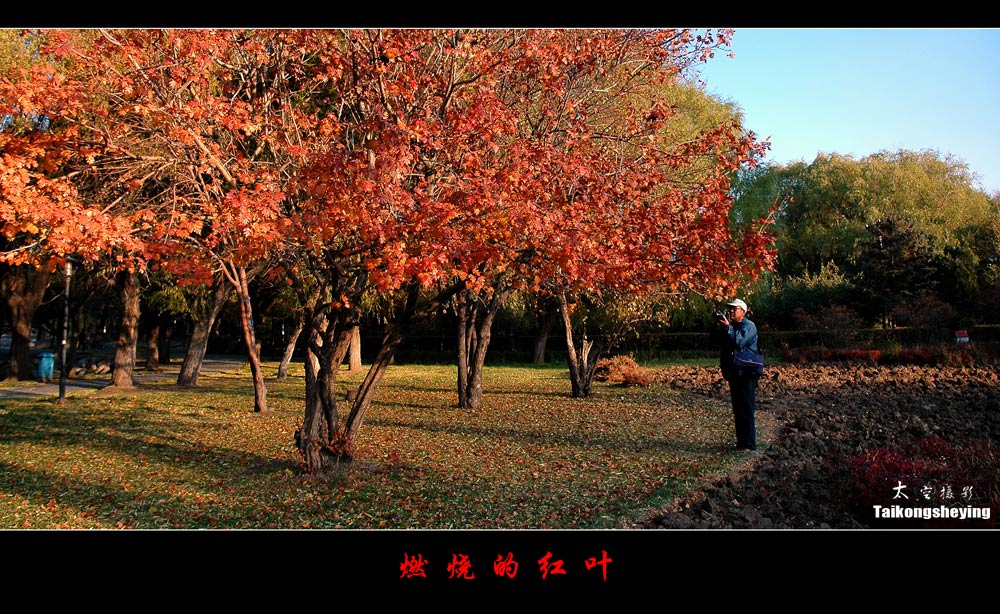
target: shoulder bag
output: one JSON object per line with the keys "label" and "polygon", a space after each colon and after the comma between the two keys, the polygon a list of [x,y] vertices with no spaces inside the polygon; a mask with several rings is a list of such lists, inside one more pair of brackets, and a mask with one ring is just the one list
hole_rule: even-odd
{"label": "shoulder bag", "polygon": [[749,349],[738,350],[733,353],[733,363],[736,368],[747,374],[760,375],[763,373],[765,362],[763,354]]}

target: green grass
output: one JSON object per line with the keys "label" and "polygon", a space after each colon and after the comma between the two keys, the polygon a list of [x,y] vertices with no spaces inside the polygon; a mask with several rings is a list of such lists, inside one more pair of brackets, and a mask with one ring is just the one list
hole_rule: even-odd
{"label": "green grass", "polygon": [[[472,411],[455,408],[454,366],[391,366],[363,423],[357,461],[337,475],[322,479],[303,474],[293,435],[301,420],[304,385],[300,363],[287,381],[268,380],[271,414],[254,414],[248,372],[203,377],[197,390],[179,389],[165,382],[113,397],[74,394],[60,407],[51,399],[4,400],[0,414],[0,528],[606,528],[625,527],[700,481],[725,473],[746,460],[731,451],[731,411],[728,404],[656,386],[644,389],[598,384],[592,399],[571,399],[564,367],[487,367],[483,406]],[[357,384],[364,374],[341,372],[340,390]],[[759,418],[761,439],[769,426]],[[267,373],[273,376],[277,365],[266,363]]]}
{"label": "green grass", "polygon": [[698,366],[717,367],[719,363],[718,355],[710,357],[688,358],[678,358],[668,359],[660,358],[638,363],[642,366],[653,369],[663,368],[673,366]]}

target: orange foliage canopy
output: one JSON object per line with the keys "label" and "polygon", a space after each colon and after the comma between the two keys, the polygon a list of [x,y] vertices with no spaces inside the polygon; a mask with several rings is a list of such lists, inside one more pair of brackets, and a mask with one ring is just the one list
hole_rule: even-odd
{"label": "orange foliage canopy", "polygon": [[[729,235],[729,173],[763,149],[737,126],[723,126],[688,143],[664,145],[656,134],[673,113],[656,88],[726,40],[684,31],[500,30],[478,31],[390,30],[331,33],[326,53],[328,88],[340,97],[332,111],[319,117],[319,148],[295,179],[295,188],[306,196],[298,224],[301,241],[315,250],[363,266],[379,289],[390,290],[415,281],[426,287],[458,277],[471,289],[487,286],[496,275],[508,275],[521,288],[532,288],[548,282],[573,291],[612,287],[639,293],[658,286],[720,293],[742,269],[765,269],[773,257],[768,234],[754,231],[734,242]],[[682,171],[705,156],[715,160],[712,170],[695,181],[679,180]]]}
{"label": "orange foliage canopy", "polygon": [[53,268],[67,256],[74,254],[85,259],[95,259],[114,247],[128,245],[131,241],[128,224],[102,210],[100,206],[83,202],[73,181],[72,160],[87,148],[80,142],[78,128],[71,122],[81,111],[83,101],[80,88],[53,66],[34,65],[30,68],[14,67],[0,75],[0,117],[4,121],[0,133],[0,261],[13,265],[24,264]]}
{"label": "orange foliage canopy", "polygon": [[[215,259],[246,263],[295,247],[368,272],[370,282],[384,291],[415,282],[425,287],[456,278],[472,289],[488,286],[498,274],[524,289],[552,282],[569,291],[613,287],[639,293],[654,287],[721,293],[740,270],[759,271],[771,265],[771,236],[756,230],[735,241],[729,236],[729,173],[762,149],[739,125],[722,126],[686,143],[663,143],[656,135],[674,113],[656,88],[728,43],[728,33],[675,30],[410,30],[125,30],[82,37],[72,32],[50,32],[48,49],[63,59],[60,67],[4,75],[0,95],[7,110],[30,109],[52,118],[50,130],[2,131],[4,236],[20,242],[3,257],[23,260],[41,240],[54,252],[82,246],[114,246],[138,263],[153,258],[175,263],[177,271],[195,274]],[[85,207],[61,164],[73,157],[95,162],[106,184],[104,202]],[[684,169],[707,157],[715,163],[693,181],[683,179]]]}

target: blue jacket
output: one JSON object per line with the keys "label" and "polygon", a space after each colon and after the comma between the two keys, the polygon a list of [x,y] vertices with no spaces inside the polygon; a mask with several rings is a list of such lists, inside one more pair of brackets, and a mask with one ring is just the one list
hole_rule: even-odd
{"label": "blue jacket", "polygon": [[738,323],[733,321],[727,326],[717,325],[714,336],[720,348],[720,365],[724,378],[728,380],[732,376],[737,375],[736,370],[733,365],[733,352],[737,350],[751,349],[756,352],[758,351],[758,335],[756,325],[745,316],[743,321]]}

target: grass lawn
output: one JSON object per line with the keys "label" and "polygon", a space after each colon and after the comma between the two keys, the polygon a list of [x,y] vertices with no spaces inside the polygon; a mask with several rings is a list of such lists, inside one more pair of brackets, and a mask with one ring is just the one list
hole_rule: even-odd
{"label": "grass lawn", "polygon": [[[483,405],[475,411],[456,408],[455,367],[392,365],[362,426],[358,458],[350,468],[323,480],[303,474],[293,435],[301,420],[304,387],[300,363],[285,382],[273,379],[277,364],[265,364],[272,414],[254,414],[249,371],[203,377],[196,391],[157,383],[114,397],[76,393],[59,407],[50,399],[4,400],[0,406],[0,528],[342,528],[347,529],[624,528],[695,484],[753,462],[733,450],[730,404],[655,385],[649,388],[625,388],[597,383],[591,399],[572,399],[566,367],[487,366]],[[758,414],[758,439],[770,441],[775,426],[769,414]],[[364,374],[341,372],[340,389],[356,385]]]}

